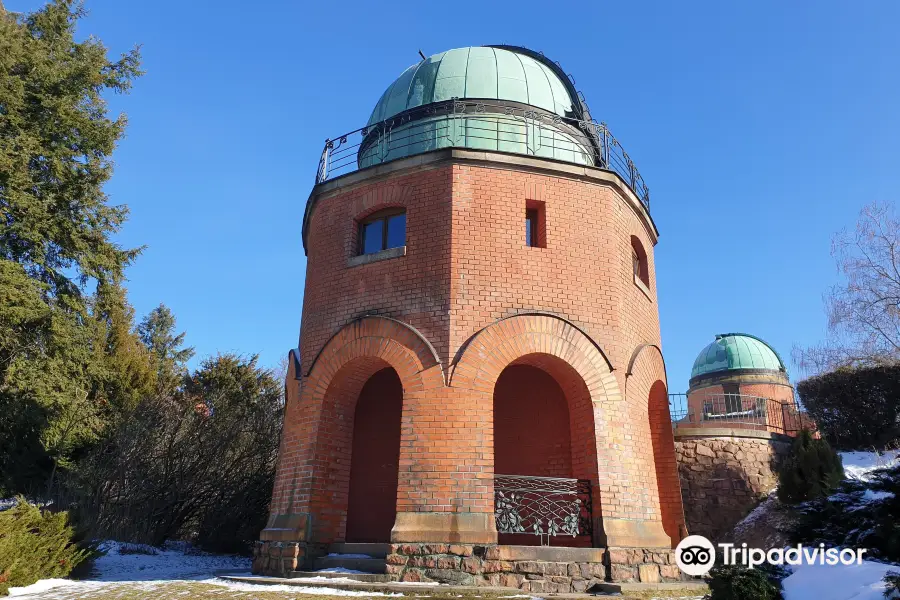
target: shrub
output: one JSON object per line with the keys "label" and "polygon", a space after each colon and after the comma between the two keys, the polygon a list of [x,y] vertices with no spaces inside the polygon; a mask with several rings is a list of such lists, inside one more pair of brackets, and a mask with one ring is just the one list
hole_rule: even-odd
{"label": "shrub", "polygon": [[896,571],[889,571],[882,580],[886,583],[886,588],[883,595],[887,598],[900,598],[900,572]]}
{"label": "shrub", "polygon": [[73,529],[68,523],[68,515],[64,512],[55,513],[44,511],[20,498],[15,508],[0,512],[0,595],[5,595],[10,587],[27,586],[41,579],[65,577],[80,563],[88,557],[88,552],[77,548],[73,541]]}
{"label": "shrub", "polygon": [[814,439],[808,430],[804,429],[794,439],[790,453],[783,461],[778,471],[779,486],[777,491],[779,500],[791,504],[802,502],[827,495],[843,480],[843,468],[841,458],[824,439]]}
{"label": "shrub", "polygon": [[885,584],[884,595],[885,598],[900,598],[900,571],[888,571],[883,580]]}
{"label": "shrub", "polygon": [[840,449],[849,450],[881,449],[900,438],[900,365],[860,368],[843,368],[799,382],[797,387],[802,403],[815,420],[820,431]]}
{"label": "shrub", "polygon": [[104,443],[101,448],[78,465],[84,494],[78,500],[78,522],[92,538],[111,539],[158,546],[169,540],[187,540],[208,551],[249,552],[267,518],[282,421],[282,385],[270,371],[257,367],[256,359],[224,354],[204,361],[199,369],[170,397],[144,399]]}
{"label": "shrub", "polygon": [[900,562],[900,466],[875,472],[867,482],[845,479],[831,495],[799,505],[796,511],[798,517],[790,532],[792,543],[801,543],[811,547],[822,543],[831,547],[867,548],[866,557],[893,562]]}
{"label": "shrub", "polygon": [[750,569],[741,566],[727,565],[720,565],[713,568],[710,572],[708,583],[711,593],[706,597],[712,600],[782,600],[780,580],[784,573],[762,569]]}

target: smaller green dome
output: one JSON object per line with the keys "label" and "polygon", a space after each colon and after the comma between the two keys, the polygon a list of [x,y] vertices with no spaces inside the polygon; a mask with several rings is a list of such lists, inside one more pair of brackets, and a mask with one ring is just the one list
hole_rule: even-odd
{"label": "smaller green dome", "polygon": [[759,338],[748,334],[736,333],[716,335],[716,339],[702,350],[694,362],[691,374],[691,378],[716,372],[749,369],[756,369],[786,372],[786,367],[777,352],[769,345]]}

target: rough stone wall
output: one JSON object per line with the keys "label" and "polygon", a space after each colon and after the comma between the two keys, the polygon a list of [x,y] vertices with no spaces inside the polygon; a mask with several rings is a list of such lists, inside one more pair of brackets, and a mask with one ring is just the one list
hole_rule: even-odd
{"label": "rough stone wall", "polygon": [[725,535],[777,486],[777,466],[790,447],[790,442],[782,438],[678,436],[676,431],[675,446],[686,521],[689,533],[705,536],[715,543],[727,541]]}
{"label": "rough stone wall", "polygon": [[418,582],[436,581],[461,585],[478,585],[510,587],[533,593],[562,593],[583,592],[602,582],[624,583],[629,582],[652,583],[682,581],[682,575],[675,562],[673,550],[665,549],[580,549],[513,546],[492,546],[437,544],[394,544],[387,558],[387,573],[399,581]]}

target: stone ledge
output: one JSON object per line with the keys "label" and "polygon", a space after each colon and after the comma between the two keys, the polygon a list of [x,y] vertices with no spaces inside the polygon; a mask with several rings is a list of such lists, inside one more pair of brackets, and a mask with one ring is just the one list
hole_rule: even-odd
{"label": "stone ledge", "polygon": [[583,548],[540,546],[523,546],[499,545],[499,560],[514,561],[518,560],[529,561],[572,562],[603,562],[606,551],[601,548]]}
{"label": "stone ledge", "polygon": [[612,187],[643,223],[654,245],[658,240],[659,232],[650,214],[638,197],[621,176],[613,171],[586,165],[580,165],[559,160],[497,151],[454,148],[439,149],[374,165],[329,179],[316,185],[310,193],[303,219],[303,242],[305,250],[309,219],[319,200],[339,191],[344,191],[379,180],[400,172],[410,172],[437,167],[447,163],[465,163],[509,169],[530,171],[557,177],[565,177],[581,181]]}
{"label": "stone ledge", "polygon": [[400,247],[390,248],[377,252],[353,256],[347,262],[347,267],[353,267],[389,259],[401,257],[407,255],[407,246],[398,246]]}
{"label": "stone ledge", "polygon": [[674,429],[674,436],[676,439],[684,437],[709,438],[747,438],[778,441],[781,442],[790,442],[792,438],[783,434],[762,430],[746,429],[738,427],[679,427],[676,422]]}

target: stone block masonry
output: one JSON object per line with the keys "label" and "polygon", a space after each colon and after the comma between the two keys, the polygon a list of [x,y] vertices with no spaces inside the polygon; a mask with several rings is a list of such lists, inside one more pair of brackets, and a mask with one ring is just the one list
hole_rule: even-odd
{"label": "stone block masonry", "polygon": [[732,430],[733,435],[691,435],[676,429],[675,448],[682,491],[686,522],[690,533],[704,536],[716,543],[726,541],[729,531],[777,486],[777,468],[790,448],[789,438],[764,432]]}
{"label": "stone block masonry", "polygon": [[683,581],[683,576],[675,563],[674,552],[669,548],[649,549],[617,548],[567,548],[491,545],[487,546],[458,544],[393,544],[387,559],[387,573],[395,580],[407,582],[437,582],[460,585],[496,586],[514,588],[531,593],[582,593],[602,583],[669,583]]}
{"label": "stone block masonry", "polygon": [[274,576],[287,577],[291,572],[301,570],[317,556],[324,553],[324,547],[312,547],[308,544],[303,542],[265,542],[259,541],[254,544],[253,554],[252,569],[253,574],[264,574]]}

